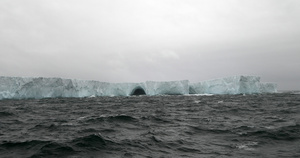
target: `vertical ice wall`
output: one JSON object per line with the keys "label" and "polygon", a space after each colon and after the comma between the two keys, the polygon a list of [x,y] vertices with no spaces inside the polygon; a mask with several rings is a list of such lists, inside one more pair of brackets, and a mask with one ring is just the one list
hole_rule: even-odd
{"label": "vertical ice wall", "polygon": [[110,88],[109,95],[107,96],[128,96],[132,95],[133,91],[138,88],[142,88],[144,91],[146,88],[144,83],[111,83]]}
{"label": "vertical ice wall", "polygon": [[0,77],[0,99],[11,98],[21,99],[22,98],[42,98],[65,97],[78,97],[101,96],[129,96],[133,94],[136,89],[141,89],[145,91],[146,95],[175,94],[188,94],[189,92],[188,87],[189,89],[188,80],[182,81],[160,82],[148,81],[144,83],[110,83],[95,81],[79,80],[73,79],[51,78],[45,78],[41,77],[37,78],[6,77]]}
{"label": "vertical ice wall", "polygon": [[258,90],[262,93],[276,93],[277,91],[277,85],[273,83],[260,83],[260,90]]}
{"label": "vertical ice wall", "polygon": [[173,81],[163,82],[147,81],[146,84],[146,91],[147,95],[156,95],[161,94],[176,95],[189,94],[189,81],[187,80],[183,80],[181,81]]}
{"label": "vertical ice wall", "polygon": [[270,83],[260,83],[260,77],[254,76],[231,76],[233,77],[228,77],[217,79],[190,84],[190,94],[244,94],[265,93],[272,93],[277,92],[276,89],[276,84]]}
{"label": "vertical ice wall", "polygon": [[239,81],[238,87],[239,85],[239,91],[238,89],[237,94],[249,94],[260,93],[260,77],[254,76],[239,76],[238,83]]}
{"label": "vertical ice wall", "polygon": [[0,76],[0,99],[5,98],[13,98],[15,95],[16,91],[20,89],[23,85],[31,81],[33,79],[31,78],[12,77],[6,77]]}
{"label": "vertical ice wall", "polygon": [[260,83],[260,77],[252,76],[234,76],[218,79],[217,79],[195,83],[191,83],[187,80],[162,82],[148,81],[144,83],[109,83],[105,82],[56,78],[45,78],[41,77],[37,78],[7,77],[0,77],[0,99],[11,98],[21,99],[22,98],[42,98],[65,97],[78,97],[101,96],[129,96],[133,94],[136,89],[143,91],[148,95],[165,95],[163,94],[171,95],[194,94],[241,94],[264,93],[272,93],[277,92],[276,88],[276,84],[268,83]]}

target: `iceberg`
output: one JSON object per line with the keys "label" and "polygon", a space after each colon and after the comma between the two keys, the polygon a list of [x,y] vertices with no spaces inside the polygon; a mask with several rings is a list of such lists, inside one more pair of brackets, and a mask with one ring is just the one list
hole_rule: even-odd
{"label": "iceberg", "polygon": [[138,83],[112,83],[88,80],[67,79],[57,78],[31,77],[10,77],[0,76],[0,99],[22,99],[33,98],[38,99],[45,98],[68,97],[86,97],[109,96],[120,96],[143,95],[147,95],[151,96],[156,95],[175,95],[198,94],[243,94],[266,93],[272,93],[277,92],[276,88],[276,84],[270,83],[260,83],[260,77],[252,76],[236,76],[217,79],[195,83],[191,83],[187,80],[158,82],[156,81],[149,81]]}
{"label": "iceberg", "polygon": [[190,84],[190,94],[246,94],[267,93],[276,93],[277,91],[277,85],[273,83],[261,83],[260,81],[260,77],[256,76],[231,76],[233,77],[228,77],[217,79]]}
{"label": "iceberg", "polygon": [[183,80],[181,81],[175,81],[163,82],[147,81],[146,84],[146,90],[148,95],[166,94],[171,95],[178,95],[189,94],[189,81],[187,80]]}
{"label": "iceberg", "polygon": [[70,79],[54,78],[45,78],[41,77],[37,78],[7,77],[2,76],[0,79],[0,99],[14,99],[33,98],[38,99],[45,98],[68,97],[74,97],[107,96],[129,96],[138,94],[153,95],[163,95],[188,94],[189,92],[188,80],[180,81],[160,82],[148,81],[144,83],[111,83],[95,81],[83,80]]}

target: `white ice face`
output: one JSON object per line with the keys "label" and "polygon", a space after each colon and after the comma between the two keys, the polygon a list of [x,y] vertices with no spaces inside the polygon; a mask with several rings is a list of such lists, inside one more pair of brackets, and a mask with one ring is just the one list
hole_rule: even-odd
{"label": "white ice face", "polygon": [[74,79],[50,78],[33,78],[11,77],[0,77],[0,99],[9,98],[15,98],[19,99],[26,98],[42,98],[65,97],[78,97],[101,96],[129,96],[133,94],[138,89],[143,91],[147,95],[174,94],[189,94],[189,86],[187,80],[183,81],[159,82],[148,81],[144,83],[110,83],[95,81],[78,80]]}
{"label": "white ice face", "polygon": [[148,95],[162,95],[166,94],[171,95],[178,95],[189,94],[189,81],[187,80],[184,80],[180,81],[175,81],[163,82],[147,81],[146,84],[146,90]]}
{"label": "white ice face", "polygon": [[265,93],[273,93],[277,92],[276,88],[276,84],[270,83],[260,83],[260,77],[254,76],[231,76],[233,77],[229,77],[217,79],[190,84],[190,93],[197,94],[246,94]]}
{"label": "white ice face", "polygon": [[272,93],[276,92],[276,84],[268,83],[260,83],[260,77],[252,76],[235,76],[196,83],[191,83],[187,80],[177,81],[162,82],[148,81],[144,83],[110,83],[95,81],[78,80],[74,79],[50,78],[33,78],[11,77],[0,77],[0,99],[9,98],[7,99],[15,98],[19,99],[26,98],[42,98],[65,97],[78,97],[101,96],[129,96],[133,94],[138,90],[148,95],[172,95],[195,94],[241,94],[264,93]]}

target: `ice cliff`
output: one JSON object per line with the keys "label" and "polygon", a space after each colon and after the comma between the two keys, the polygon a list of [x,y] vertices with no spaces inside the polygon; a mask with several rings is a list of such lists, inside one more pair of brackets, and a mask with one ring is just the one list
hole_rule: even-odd
{"label": "ice cliff", "polygon": [[172,95],[195,94],[241,94],[264,93],[271,93],[276,92],[276,85],[271,83],[260,83],[260,77],[250,76],[233,76],[235,77],[230,77],[195,83],[191,83],[187,80],[162,82],[148,81],[141,83],[111,83],[95,81],[70,79],[54,78],[45,78],[41,77],[37,78],[9,77],[0,77],[0,99],[5,99],[42,98],[69,97],[78,97],[101,96],[128,96],[136,94],[137,92],[146,94],[147,95],[165,95],[163,94]]}
{"label": "ice cliff", "polygon": [[231,76],[233,77],[229,77],[217,79],[206,81],[195,83],[190,83],[190,94],[246,94],[265,93],[273,93],[277,92],[277,85],[273,83],[261,83],[260,81],[260,77],[254,76]]}

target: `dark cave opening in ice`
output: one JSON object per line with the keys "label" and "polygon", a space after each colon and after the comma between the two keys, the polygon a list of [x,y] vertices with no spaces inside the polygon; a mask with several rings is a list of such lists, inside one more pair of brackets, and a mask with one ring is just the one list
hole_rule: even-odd
{"label": "dark cave opening in ice", "polygon": [[143,88],[137,88],[134,90],[133,91],[131,94],[132,95],[146,95],[146,94]]}

